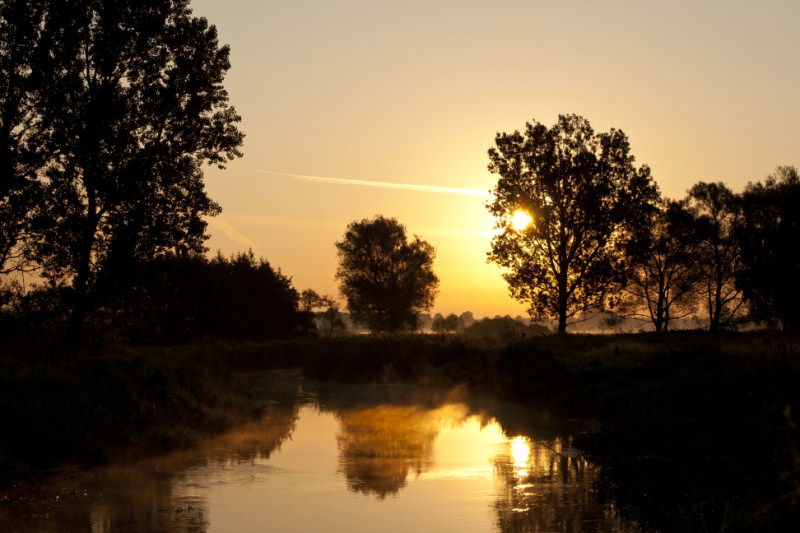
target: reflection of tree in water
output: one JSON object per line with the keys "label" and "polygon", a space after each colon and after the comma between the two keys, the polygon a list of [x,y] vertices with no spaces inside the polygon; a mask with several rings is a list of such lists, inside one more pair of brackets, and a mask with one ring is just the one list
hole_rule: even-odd
{"label": "reflection of tree in water", "polygon": [[140,462],[80,472],[37,485],[35,493],[19,496],[20,501],[30,501],[23,510],[11,505],[0,508],[0,531],[77,531],[137,533],[161,532],[204,533],[209,527],[207,501],[194,490],[213,480],[215,470],[220,478],[226,475],[225,469],[233,464],[253,463],[269,458],[291,434],[295,427],[298,413],[297,404],[272,407],[262,419],[238,426],[226,434],[202,442],[195,448],[148,459]]}
{"label": "reflection of tree in water", "polygon": [[551,531],[573,532],[602,531],[628,531],[613,509],[596,500],[592,492],[591,484],[597,473],[596,467],[580,456],[570,444],[558,438],[551,441],[532,441],[522,437],[518,437],[510,441],[508,452],[495,457],[495,470],[503,485],[495,506],[498,527],[504,532],[528,532]]}
{"label": "reflection of tree in water", "polygon": [[345,411],[339,413],[341,428],[337,437],[340,454],[340,470],[346,477],[348,487],[352,492],[372,493],[383,499],[389,494],[395,494],[406,485],[407,476],[410,471],[418,475],[426,471],[432,463],[433,442],[438,433],[440,414],[436,411],[427,410],[412,406],[382,406],[377,408]]}

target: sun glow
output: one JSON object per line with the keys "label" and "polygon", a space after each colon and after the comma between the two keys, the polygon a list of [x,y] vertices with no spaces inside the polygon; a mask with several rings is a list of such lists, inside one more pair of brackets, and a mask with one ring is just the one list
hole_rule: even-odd
{"label": "sun glow", "polygon": [[521,478],[527,476],[528,472],[528,462],[530,454],[530,444],[527,438],[521,436],[517,436],[509,441],[511,456],[513,463],[515,473]]}
{"label": "sun glow", "polygon": [[522,210],[516,210],[512,215],[511,222],[512,226],[515,231],[523,231],[530,225],[532,221],[532,217],[526,212]]}

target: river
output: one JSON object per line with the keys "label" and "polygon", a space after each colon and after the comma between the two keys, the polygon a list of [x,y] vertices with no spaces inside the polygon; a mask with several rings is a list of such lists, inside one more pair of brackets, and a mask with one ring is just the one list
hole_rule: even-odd
{"label": "river", "polygon": [[262,397],[264,416],[190,449],[139,461],[62,472],[39,485],[32,504],[0,506],[0,532],[215,532],[398,531],[630,532],[636,528],[622,522],[613,506],[597,501],[591,488],[598,470],[571,445],[574,436],[591,428],[589,422],[561,420],[515,405],[471,398],[462,391],[428,391],[401,385],[345,385],[313,383],[292,374],[257,374],[246,380]]}

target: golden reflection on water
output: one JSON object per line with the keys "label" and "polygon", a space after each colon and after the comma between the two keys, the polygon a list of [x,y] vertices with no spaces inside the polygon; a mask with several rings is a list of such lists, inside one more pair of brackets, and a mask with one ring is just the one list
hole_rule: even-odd
{"label": "golden reflection on water", "polygon": [[314,403],[275,408],[262,420],[241,426],[223,436],[204,442],[194,450],[176,453],[129,465],[121,465],[58,477],[40,489],[46,505],[16,508],[0,507],[0,531],[182,532],[195,533],[222,531],[414,531],[625,531],[613,510],[595,500],[590,489],[596,469],[576,452],[568,438],[543,436],[535,431],[507,436],[498,420],[456,402],[439,405],[334,401],[328,398],[324,408]]}
{"label": "golden reflection on water", "polygon": [[[439,437],[452,431],[462,433],[469,413],[465,404],[453,403],[434,408],[419,406],[395,406],[383,405],[371,408],[343,410],[336,415],[340,423],[340,430],[337,436],[339,455],[339,470],[345,477],[349,490],[365,494],[373,494],[382,499],[391,494],[396,494],[407,485],[409,476],[415,479],[423,477],[443,477],[444,467],[448,464],[447,457],[459,456],[467,460],[476,447],[476,441],[467,439],[457,442]],[[494,445],[499,441],[501,433],[496,423],[489,429],[482,422],[476,432],[491,436]],[[477,474],[473,465],[460,471],[448,470],[446,475],[452,477],[473,477]],[[482,475],[491,476],[491,470],[480,469]],[[476,462],[488,463],[485,457],[479,457]],[[438,453],[434,455],[435,442]]]}
{"label": "golden reflection on water", "polygon": [[574,532],[597,531],[633,531],[633,527],[621,523],[613,507],[599,503],[592,493],[591,484],[597,473],[597,468],[577,452],[569,440],[558,437],[548,440],[537,440],[518,436],[510,439],[507,453],[496,456],[494,460],[497,475],[504,483],[499,492],[495,505],[499,528],[503,531],[555,531]]}
{"label": "golden reflection on water", "polygon": [[517,436],[510,440],[510,452],[513,463],[515,475],[521,478],[527,476],[528,472],[528,461],[530,454],[530,444],[528,439],[523,436]]}
{"label": "golden reflection on water", "polygon": [[417,476],[429,469],[432,463],[433,444],[438,432],[432,412],[413,407],[380,406],[375,408],[339,413],[340,432],[337,436],[340,456],[340,470],[345,476],[349,490],[366,494],[373,493],[382,498],[389,494],[395,494],[405,486],[409,472]]}

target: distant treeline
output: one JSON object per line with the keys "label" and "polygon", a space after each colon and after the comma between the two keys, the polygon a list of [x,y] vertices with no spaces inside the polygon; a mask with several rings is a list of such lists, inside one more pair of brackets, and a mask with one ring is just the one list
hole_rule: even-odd
{"label": "distant treeline", "polygon": [[[306,333],[314,329],[312,314],[298,310],[299,296],[288,277],[273,269],[267,261],[255,258],[251,251],[226,257],[220,254],[211,259],[199,254],[162,256],[150,260],[127,263],[123,272],[103,272],[92,290],[87,321],[88,340],[97,339],[144,343],[171,343],[195,341],[205,338],[253,339],[274,338]],[[57,343],[62,339],[69,321],[72,292],[71,287],[48,285],[25,290],[18,283],[5,286],[1,294],[0,326],[5,339],[18,339],[22,342],[41,341]]]}

